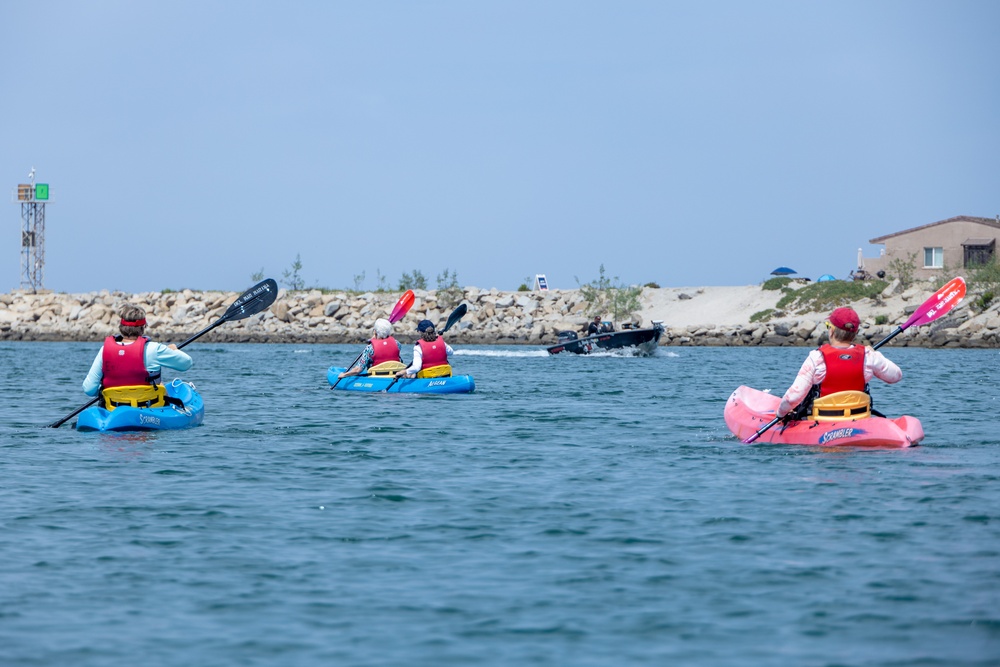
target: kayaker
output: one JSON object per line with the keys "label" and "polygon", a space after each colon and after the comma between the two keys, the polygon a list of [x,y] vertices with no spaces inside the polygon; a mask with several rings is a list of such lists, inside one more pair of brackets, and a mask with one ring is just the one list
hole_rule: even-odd
{"label": "kayaker", "polygon": [[453,353],[453,349],[436,332],[434,324],[429,320],[424,319],[418,323],[417,330],[421,336],[414,345],[413,360],[409,367],[396,373],[396,377],[416,377],[422,370],[426,375],[430,369],[445,366],[449,366],[448,359]]}
{"label": "kayaker", "polygon": [[902,377],[902,372],[898,366],[870,346],[864,347],[853,343],[860,326],[860,318],[852,308],[842,307],[834,310],[828,318],[829,342],[810,352],[800,369],[794,382],[784,395],[777,410],[777,417],[784,417],[803,401],[814,387],[818,388],[814,396],[823,396],[842,391],[866,391],[868,382],[874,376],[890,384],[898,382]]}
{"label": "kayaker", "polygon": [[392,336],[393,328],[389,320],[378,318],[374,325],[374,336],[364,350],[356,363],[348,370],[339,374],[338,379],[363,373],[371,367],[386,362],[401,362],[401,344]]}
{"label": "kayaker", "polygon": [[107,336],[83,383],[83,391],[90,396],[96,396],[101,389],[113,387],[155,384],[160,378],[161,366],[182,372],[191,369],[193,359],[174,344],[166,345],[151,341],[144,335],[147,323],[145,311],[139,306],[127,304],[120,311],[119,336]]}

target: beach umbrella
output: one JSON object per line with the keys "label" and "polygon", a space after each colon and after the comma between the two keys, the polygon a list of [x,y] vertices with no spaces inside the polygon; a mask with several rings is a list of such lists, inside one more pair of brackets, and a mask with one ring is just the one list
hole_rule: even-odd
{"label": "beach umbrella", "polygon": [[786,267],[780,267],[771,272],[771,275],[780,276],[784,276],[798,273],[796,271],[790,268]]}
{"label": "beach umbrella", "polygon": [[836,280],[836,279],[833,275],[829,274],[824,274],[817,279],[817,282],[821,282],[832,281]]}

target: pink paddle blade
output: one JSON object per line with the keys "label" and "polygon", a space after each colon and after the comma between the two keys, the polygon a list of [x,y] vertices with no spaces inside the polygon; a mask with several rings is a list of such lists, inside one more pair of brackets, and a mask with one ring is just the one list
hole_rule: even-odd
{"label": "pink paddle blade", "polygon": [[390,323],[394,323],[402,319],[407,313],[414,303],[415,299],[414,291],[408,289],[400,298],[394,307],[389,318]]}
{"label": "pink paddle blade", "polygon": [[960,303],[966,294],[967,287],[964,279],[957,276],[940,289],[918,309],[909,318],[900,328],[905,329],[911,326],[919,326],[934,321],[949,312]]}

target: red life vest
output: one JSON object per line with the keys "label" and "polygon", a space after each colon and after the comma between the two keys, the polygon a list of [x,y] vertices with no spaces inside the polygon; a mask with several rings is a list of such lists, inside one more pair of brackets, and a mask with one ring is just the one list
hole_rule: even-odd
{"label": "red life vest", "polygon": [[376,366],[382,363],[392,361],[401,362],[399,346],[394,338],[390,337],[383,339],[373,338],[369,340],[373,348],[373,354],[371,366]]}
{"label": "red life vest", "polygon": [[126,345],[119,344],[114,337],[108,336],[104,342],[102,364],[103,370],[102,387],[107,388],[112,387],[151,384],[153,380],[146,368],[144,358],[145,347],[149,339],[143,336],[138,338],[134,343]]}
{"label": "red life vest", "polygon": [[864,391],[866,384],[864,374],[865,347],[858,345],[853,345],[848,348],[837,348],[825,343],[819,349],[823,355],[826,366],[826,376],[820,386],[820,397],[843,391]]}
{"label": "red life vest", "polygon": [[428,342],[423,339],[418,340],[422,354],[422,364],[421,369],[424,370],[431,368],[448,364],[447,353],[447,348],[442,338],[439,335],[434,342]]}

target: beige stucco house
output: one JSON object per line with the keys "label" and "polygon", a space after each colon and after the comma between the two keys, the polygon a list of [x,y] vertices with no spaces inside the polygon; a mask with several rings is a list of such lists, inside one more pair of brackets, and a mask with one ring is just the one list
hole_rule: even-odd
{"label": "beige stucco house", "polygon": [[875,274],[880,270],[885,270],[891,275],[890,262],[897,258],[905,262],[912,258],[915,266],[914,277],[922,278],[966,276],[968,268],[973,265],[990,261],[997,257],[997,246],[1000,241],[1000,215],[996,219],[967,216],[959,216],[871,239],[869,243],[885,245],[884,249],[878,258],[863,258],[863,268],[870,274]]}

